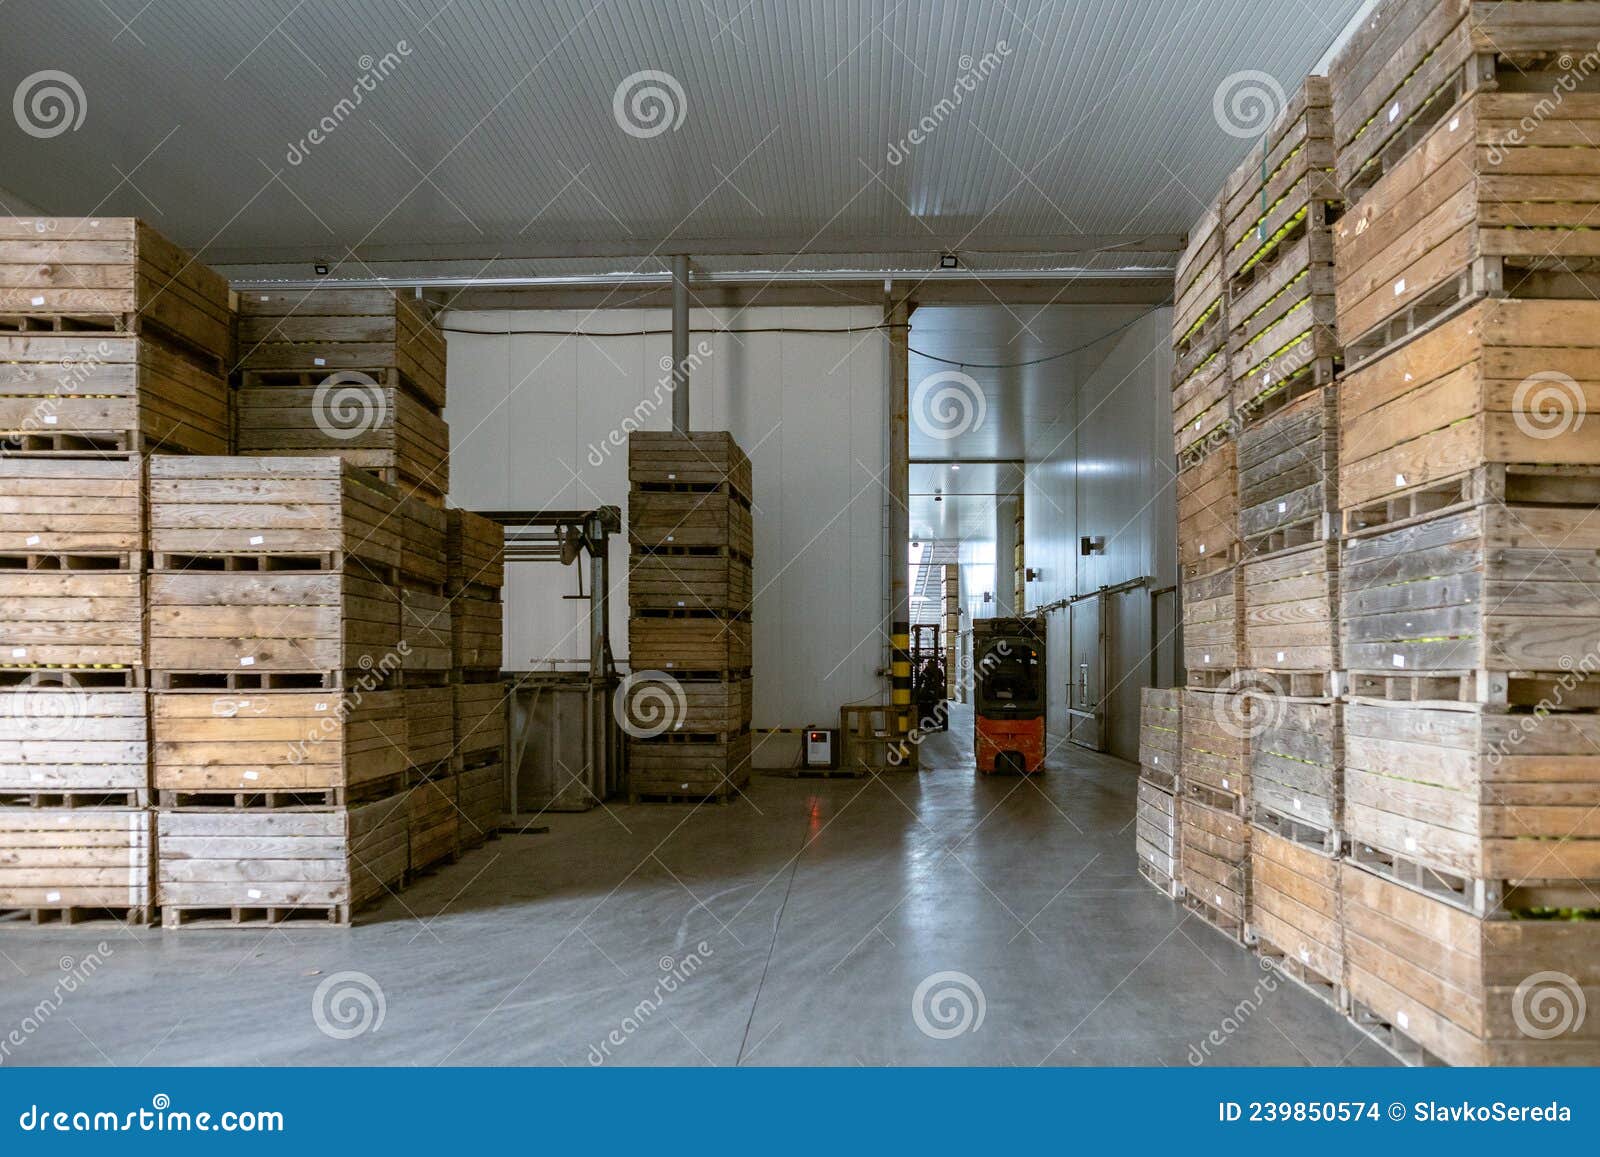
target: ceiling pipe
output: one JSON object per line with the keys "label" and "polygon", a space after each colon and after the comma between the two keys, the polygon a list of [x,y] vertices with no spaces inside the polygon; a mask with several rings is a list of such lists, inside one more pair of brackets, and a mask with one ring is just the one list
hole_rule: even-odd
{"label": "ceiling pipe", "polygon": [[674,433],[685,435],[690,431],[689,321],[689,259],[687,255],[680,254],[672,256],[672,418]]}

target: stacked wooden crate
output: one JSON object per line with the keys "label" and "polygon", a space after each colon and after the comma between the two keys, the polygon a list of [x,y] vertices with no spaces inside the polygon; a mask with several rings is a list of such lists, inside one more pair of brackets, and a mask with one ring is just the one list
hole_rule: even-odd
{"label": "stacked wooden crate", "polygon": [[143,455],[153,451],[218,452],[228,445],[226,370],[231,338],[228,285],[217,275],[135,219],[0,218],[0,735],[0,914],[43,922],[107,914],[139,924],[150,919],[152,857],[144,596],[146,535]]}
{"label": "stacked wooden crate", "polygon": [[1139,761],[1138,799],[1136,818],[1136,847],[1141,875],[1162,893],[1175,897],[1180,895],[1179,861],[1182,742],[1182,690],[1145,688],[1142,692]]}
{"label": "stacked wooden crate", "polygon": [[1176,449],[1185,458],[1225,427],[1231,415],[1231,372],[1227,347],[1229,331],[1223,273],[1223,232],[1221,206],[1210,206],[1188,233],[1188,245],[1177,266],[1172,336],[1175,362],[1173,376],[1173,425]]}
{"label": "stacked wooden crate", "polygon": [[1238,534],[1239,488],[1238,447],[1231,439],[1212,444],[1208,455],[1181,468],[1176,478],[1180,568],[1182,573],[1183,649],[1189,687],[1200,689],[1213,688],[1228,682],[1241,667],[1244,636],[1243,585]]}
{"label": "stacked wooden crate", "polygon": [[751,605],[754,594],[750,461],[727,432],[687,434],[634,432],[629,442],[630,662],[635,687],[658,680],[672,700],[665,729],[637,728],[629,743],[630,795],[632,799],[723,800],[748,783],[751,746]]}
{"label": "stacked wooden crate", "polygon": [[1179,883],[1184,887],[1184,902],[1192,912],[1237,940],[1244,940],[1249,897],[1250,831],[1248,820],[1251,766],[1251,721],[1258,702],[1252,692],[1231,684],[1215,690],[1184,690],[1182,706],[1181,842]]}
{"label": "stacked wooden crate", "polygon": [[400,881],[407,867],[406,795],[408,739],[404,692],[393,685],[401,668],[398,584],[402,534],[395,491],[338,458],[158,457],[150,462],[150,549],[149,600],[153,762],[157,807],[157,899],[168,927],[306,919],[348,922],[352,910]]}
{"label": "stacked wooden crate", "polygon": [[318,290],[310,292],[252,292],[239,295],[239,367],[243,378],[236,395],[238,451],[243,454],[302,455],[335,454],[438,506],[448,489],[449,432],[441,413],[446,400],[444,339],[420,304],[387,290]]}
{"label": "stacked wooden crate", "polygon": [[1404,1053],[1464,1064],[1597,1062],[1600,1028],[1578,1016],[1551,1028],[1537,1019],[1545,1009],[1600,999],[1599,834],[1591,819],[1600,801],[1600,698],[1588,677],[1600,666],[1600,604],[1593,594],[1600,533],[1587,526],[1600,499],[1600,432],[1585,415],[1600,393],[1600,308],[1589,289],[1599,251],[1587,220],[1600,202],[1600,97],[1572,90],[1571,58],[1600,44],[1600,9],[1583,3],[1439,1],[1385,4],[1334,62],[1332,88],[1338,171],[1352,203],[1336,228],[1337,315],[1349,366],[1339,385],[1340,644],[1350,697],[1344,709],[1343,825],[1349,854],[1339,873],[1347,987],[1357,1020]]}
{"label": "stacked wooden crate", "polygon": [[507,747],[508,688],[502,676],[502,590],[504,583],[504,530],[499,523],[469,512],[453,509],[447,512],[447,589],[452,602],[453,629],[451,694],[453,727],[452,770],[457,779],[460,841],[464,848],[480,844],[497,832],[504,806]]}

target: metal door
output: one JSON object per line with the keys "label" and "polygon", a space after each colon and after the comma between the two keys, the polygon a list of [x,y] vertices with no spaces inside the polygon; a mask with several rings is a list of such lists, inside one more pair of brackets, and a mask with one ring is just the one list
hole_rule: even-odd
{"label": "metal door", "polygon": [[1067,635],[1068,649],[1066,675],[1070,682],[1067,692],[1068,712],[1068,738],[1074,743],[1095,751],[1104,751],[1106,731],[1105,708],[1107,687],[1108,625],[1104,594],[1098,594],[1067,605]]}

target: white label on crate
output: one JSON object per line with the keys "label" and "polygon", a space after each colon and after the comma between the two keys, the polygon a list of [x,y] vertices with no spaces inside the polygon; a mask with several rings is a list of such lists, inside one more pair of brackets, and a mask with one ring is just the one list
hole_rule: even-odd
{"label": "white label on crate", "polygon": [[676,477],[675,473],[668,473],[667,478],[670,481],[675,481]]}
{"label": "white label on crate", "polygon": [[26,648],[13,648],[11,652],[11,658],[22,658],[26,656],[27,652]]}
{"label": "white label on crate", "polygon": [[1395,476],[1395,484],[1398,486],[1403,486],[1407,485],[1406,479],[1403,474],[1397,473]]}
{"label": "white label on crate", "polygon": [[1410,383],[1413,379],[1413,375],[1408,372],[1404,374],[1403,379],[1404,381]]}
{"label": "white label on crate", "polygon": [[1263,372],[1263,384],[1270,384],[1272,380],[1272,376],[1270,371]]}
{"label": "white label on crate", "polygon": [[26,545],[30,546],[39,544],[41,540],[40,536],[36,535],[30,535],[26,540]]}
{"label": "white label on crate", "polygon": [[1278,506],[1278,512],[1282,513],[1286,513],[1287,509],[1287,502],[1280,502]]}
{"label": "white label on crate", "polygon": [[46,892],[46,897],[47,903],[52,903],[59,902],[61,898],[61,893],[56,891]]}
{"label": "white label on crate", "polygon": [[36,296],[30,299],[31,305],[37,307],[45,305],[47,299],[43,296]]}
{"label": "white label on crate", "polygon": [[249,889],[246,894],[249,899],[260,899],[262,896],[262,891],[254,889]]}
{"label": "white label on crate", "polygon": [[59,419],[57,415],[44,415],[42,418],[43,423],[51,425],[58,424]]}
{"label": "white label on crate", "polygon": [[254,665],[256,659],[252,656],[242,656],[239,661],[241,666],[249,666]]}
{"label": "white label on crate", "polygon": [[1310,963],[1310,953],[1303,945],[1299,951],[1299,955],[1304,963]]}
{"label": "white label on crate", "polygon": [[1222,896],[1219,892],[1215,897],[1216,902],[1219,907],[1223,904]]}
{"label": "white label on crate", "polygon": [[259,298],[260,301],[265,302],[270,301],[271,299],[270,295],[261,295]]}
{"label": "white label on crate", "polygon": [[1201,419],[1197,419],[1194,424],[1194,428],[1198,431],[1201,427],[1202,423]]}
{"label": "white label on crate", "polygon": [[33,771],[30,776],[30,781],[35,783],[42,782],[45,778],[45,773],[42,771]]}
{"label": "white label on crate", "polygon": [[1455,117],[1452,117],[1449,123],[1449,131],[1454,132],[1459,126],[1460,120],[1459,115]]}
{"label": "white label on crate", "polygon": [[1297,798],[1292,799],[1292,805],[1295,810],[1301,810],[1301,801]]}
{"label": "white label on crate", "polygon": [[1404,1011],[1397,1012],[1397,1022],[1402,1029],[1409,1029],[1409,1019],[1407,1015]]}
{"label": "white label on crate", "polygon": [[1199,553],[1203,555],[1206,551],[1206,544],[1202,543],[1198,547]]}
{"label": "white label on crate", "polygon": [[680,607],[686,606],[685,600],[678,600],[676,604]]}
{"label": "white label on crate", "polygon": [[1203,662],[1209,664],[1211,661],[1211,655],[1208,653],[1203,656]]}
{"label": "white label on crate", "polygon": [[1391,124],[1399,115],[1402,109],[1398,101],[1389,108],[1388,116],[1388,120]]}
{"label": "white label on crate", "polygon": [[1276,660],[1279,662],[1284,662],[1286,654],[1285,652],[1280,651],[1276,653]]}
{"label": "white label on crate", "polygon": [[668,662],[665,667],[671,668],[675,666],[675,662]]}
{"label": "white label on crate", "polygon": [[253,546],[264,545],[264,536],[258,535],[256,536],[252,536],[249,540],[249,545]]}
{"label": "white label on crate", "polygon": [[315,705],[314,710],[320,712],[328,710],[328,703],[324,702],[320,702]]}
{"label": "white label on crate", "polygon": [[1393,291],[1396,297],[1402,295],[1406,289],[1406,283],[1405,279],[1400,279],[1395,283]]}
{"label": "white label on crate", "polygon": [[314,357],[313,360],[315,366],[326,366],[326,359],[321,357]]}
{"label": "white label on crate", "polygon": [[1392,657],[1392,665],[1396,668],[1405,668],[1405,657],[1400,654],[1394,654]]}
{"label": "white label on crate", "polygon": [[1222,789],[1229,789],[1229,781],[1226,777],[1221,780]]}
{"label": "white label on crate", "polygon": [[1152,759],[1153,764],[1159,764],[1159,755],[1154,755]]}
{"label": "white label on crate", "polygon": [[59,825],[65,825],[72,822],[73,817],[68,815],[59,815],[57,821]]}
{"label": "white label on crate", "polygon": [[667,535],[667,541],[669,542],[674,541],[675,536],[671,535]]}
{"label": "white label on crate", "polygon": [[252,781],[259,779],[259,772],[251,770],[243,773],[243,777],[245,780]]}
{"label": "white label on crate", "polygon": [[1414,852],[1417,848],[1417,843],[1414,837],[1405,837],[1404,842],[1405,850],[1409,852]]}

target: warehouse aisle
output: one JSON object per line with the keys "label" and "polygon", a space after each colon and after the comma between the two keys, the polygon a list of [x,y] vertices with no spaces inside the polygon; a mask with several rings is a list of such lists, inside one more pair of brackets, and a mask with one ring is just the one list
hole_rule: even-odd
{"label": "warehouse aisle", "polygon": [[[0,929],[0,1030],[21,1027],[4,1060],[13,1064],[951,1064],[1376,1064],[1388,1056],[1309,995],[1262,972],[1251,956],[1155,893],[1136,875],[1131,834],[1135,770],[1118,760],[1061,748],[1041,778],[973,780],[969,712],[958,707],[950,732],[926,740],[922,775],[863,781],[756,776],[747,799],[724,807],[623,806],[549,818],[550,833],[503,837],[388,901],[355,929],[293,928],[261,932]],[[94,958],[93,974],[67,991],[61,981]]]}

